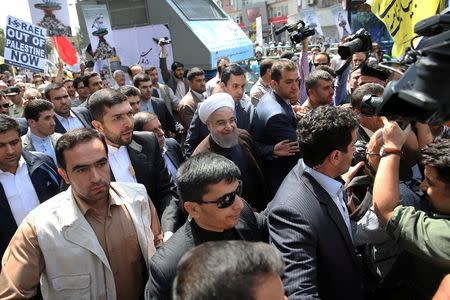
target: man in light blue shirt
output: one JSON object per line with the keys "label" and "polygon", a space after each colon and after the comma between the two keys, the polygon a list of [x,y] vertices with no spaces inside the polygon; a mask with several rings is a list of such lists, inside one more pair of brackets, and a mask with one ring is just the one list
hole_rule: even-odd
{"label": "man in light blue shirt", "polygon": [[29,128],[27,134],[21,137],[23,149],[30,151],[36,151],[41,152],[50,156],[56,164],[56,157],[54,147],[61,134],[55,132],[54,107],[52,103],[46,100],[37,99],[28,103],[24,110],[24,115],[27,120]]}

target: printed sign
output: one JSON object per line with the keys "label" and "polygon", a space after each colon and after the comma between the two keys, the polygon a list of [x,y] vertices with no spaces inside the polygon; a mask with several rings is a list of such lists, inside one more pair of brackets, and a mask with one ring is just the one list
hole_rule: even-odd
{"label": "printed sign", "polygon": [[4,53],[5,63],[28,69],[33,71],[44,72],[46,57],[45,53],[46,35],[46,29],[18,19],[8,16],[7,20],[6,35],[6,39]]}
{"label": "printed sign", "polygon": [[69,17],[67,0],[30,0],[28,1],[33,24],[43,27],[47,30],[48,36],[71,36],[72,34],[70,24],[70,19]]}

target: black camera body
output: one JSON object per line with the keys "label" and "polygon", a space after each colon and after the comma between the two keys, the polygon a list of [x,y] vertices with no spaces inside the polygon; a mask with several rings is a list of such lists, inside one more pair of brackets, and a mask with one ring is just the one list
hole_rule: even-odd
{"label": "black camera body", "polygon": [[450,119],[450,74],[448,70],[450,66],[450,15],[437,15],[419,22],[415,27],[415,32],[427,33],[428,38],[419,43],[419,49],[405,55],[404,65],[409,66],[399,81],[390,81],[384,91],[383,97],[379,98],[367,95],[363,99],[361,109],[366,115],[378,115],[406,123],[412,121],[417,121],[434,125],[438,125]]}
{"label": "black camera body", "polygon": [[287,24],[280,28],[275,31],[275,34],[278,35],[287,30],[289,32],[289,36],[292,43],[292,44],[296,44],[300,43],[306,38],[310,36],[312,36],[316,33],[315,29],[311,27],[306,25],[302,20],[299,20],[299,21],[293,24]]}
{"label": "black camera body", "polygon": [[371,51],[372,47],[372,42],[371,37],[369,32],[363,28],[360,28],[356,33],[349,37],[349,41],[343,44],[338,47],[338,53],[342,59],[347,59],[351,57],[355,52],[360,52]]}

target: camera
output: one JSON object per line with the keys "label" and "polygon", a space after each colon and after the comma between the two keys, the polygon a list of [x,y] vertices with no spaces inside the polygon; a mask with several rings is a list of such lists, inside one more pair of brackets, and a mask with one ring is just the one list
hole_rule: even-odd
{"label": "camera", "polygon": [[378,98],[367,94],[363,99],[361,109],[363,113],[371,115],[381,115],[405,123],[417,121],[434,125],[438,125],[450,119],[450,74],[448,70],[450,66],[450,14],[432,16],[416,24],[415,33],[425,35],[424,39],[420,42],[418,49],[407,54],[403,64],[408,67],[406,71],[398,81],[390,81],[384,91],[383,98]]}
{"label": "camera", "polygon": [[349,41],[343,44],[338,47],[338,53],[344,60],[349,58],[356,52],[361,52],[370,51],[372,48],[372,42],[371,37],[369,32],[363,28],[361,28],[353,35],[349,37]]}
{"label": "camera", "polygon": [[292,44],[296,44],[300,43],[306,38],[315,34],[315,29],[311,27],[306,25],[302,20],[299,20],[299,21],[293,24],[287,24],[281,27],[275,31],[275,34],[278,35],[287,30],[289,32],[289,36],[292,43]]}

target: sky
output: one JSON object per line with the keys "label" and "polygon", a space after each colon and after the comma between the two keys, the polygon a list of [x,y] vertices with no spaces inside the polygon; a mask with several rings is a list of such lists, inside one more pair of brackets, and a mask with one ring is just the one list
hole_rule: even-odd
{"label": "sky", "polygon": [[[29,8],[28,4],[28,0],[13,0],[15,1],[7,0],[0,0],[0,28],[6,29],[7,16],[10,15],[14,17],[31,23],[31,17]],[[67,0],[69,4],[69,14],[71,21],[72,32],[75,33],[77,28],[79,27],[75,4],[76,0]]]}

